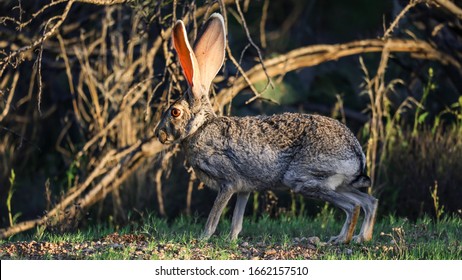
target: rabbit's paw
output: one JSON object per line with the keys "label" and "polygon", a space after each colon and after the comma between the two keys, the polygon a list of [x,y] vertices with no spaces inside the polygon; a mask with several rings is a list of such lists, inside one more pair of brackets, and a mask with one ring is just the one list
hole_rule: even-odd
{"label": "rabbit's paw", "polygon": [[359,243],[357,244],[364,242],[365,240],[363,236],[359,234],[360,235],[357,235],[353,236],[352,241],[355,243]]}
{"label": "rabbit's paw", "polygon": [[202,241],[206,241],[210,239],[211,236],[212,235],[206,232],[204,232],[200,235],[199,240]]}
{"label": "rabbit's paw", "polygon": [[344,235],[339,235],[337,236],[332,236],[327,243],[332,244],[340,244],[347,243],[346,240],[346,236]]}

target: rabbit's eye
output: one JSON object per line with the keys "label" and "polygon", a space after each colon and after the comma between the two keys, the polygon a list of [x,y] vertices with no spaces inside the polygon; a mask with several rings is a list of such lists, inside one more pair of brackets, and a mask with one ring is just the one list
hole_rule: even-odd
{"label": "rabbit's eye", "polygon": [[179,117],[181,114],[181,110],[177,108],[172,108],[171,111],[171,116],[175,118]]}

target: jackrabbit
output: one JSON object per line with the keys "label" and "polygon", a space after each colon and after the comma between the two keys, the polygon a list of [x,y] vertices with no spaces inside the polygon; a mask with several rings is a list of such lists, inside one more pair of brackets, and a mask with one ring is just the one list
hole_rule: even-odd
{"label": "jackrabbit", "polygon": [[[359,143],[350,130],[338,121],[324,116],[292,113],[269,116],[237,117],[217,116],[211,106],[208,95],[212,80],[223,65],[225,52],[226,40],[224,21],[220,14],[215,13],[210,16],[193,48],[189,44],[184,24],[181,20],[177,21],[173,31],[173,44],[189,87],[188,91],[165,111],[155,133],[162,144],[180,143],[185,152],[187,160],[203,183],[219,192],[208,218],[202,238],[207,239],[214,233],[224,208],[233,194],[237,192],[237,200],[234,210],[230,238],[235,240],[241,230],[245,208],[250,192],[272,189],[287,188],[311,198],[326,201],[342,209],[346,214],[346,220],[339,235],[331,238],[329,242],[338,243],[359,242],[371,240],[378,200],[357,189],[370,186],[371,181],[365,173],[365,156]],[[365,216],[359,235],[352,237],[361,207]]]}

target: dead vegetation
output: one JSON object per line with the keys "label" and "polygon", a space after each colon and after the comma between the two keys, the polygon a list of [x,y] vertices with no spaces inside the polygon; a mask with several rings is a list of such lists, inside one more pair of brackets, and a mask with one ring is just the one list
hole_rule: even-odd
{"label": "dead vegetation", "polygon": [[149,246],[149,240],[143,235],[119,235],[115,233],[96,241],[80,242],[59,242],[55,243],[45,241],[17,242],[0,246],[0,256],[2,260],[9,259],[82,259],[101,258],[102,254],[115,254],[129,251],[123,258],[128,259],[180,259],[203,260],[211,259],[211,252],[218,250],[228,251],[228,259],[274,260],[295,259],[312,259],[317,257],[316,244],[312,244],[306,241],[292,246],[271,245],[261,242],[254,244],[249,244],[249,242],[243,242],[237,249],[223,248],[216,248],[211,244],[201,244],[197,241],[192,241],[191,248],[186,249],[184,244],[179,243],[169,242],[155,246]]}

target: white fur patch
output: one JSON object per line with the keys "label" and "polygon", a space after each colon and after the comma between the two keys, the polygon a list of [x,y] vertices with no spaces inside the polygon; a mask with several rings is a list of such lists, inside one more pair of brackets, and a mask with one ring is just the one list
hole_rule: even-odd
{"label": "white fur patch", "polygon": [[326,181],[326,186],[335,191],[337,187],[339,187],[342,183],[343,185],[344,179],[345,181],[345,176],[341,174],[335,174],[335,175],[328,177]]}
{"label": "white fur patch", "polygon": [[357,173],[359,165],[357,160],[355,159],[351,159],[347,160],[342,160],[338,163],[336,171],[339,174],[343,174],[349,176],[354,174]]}

